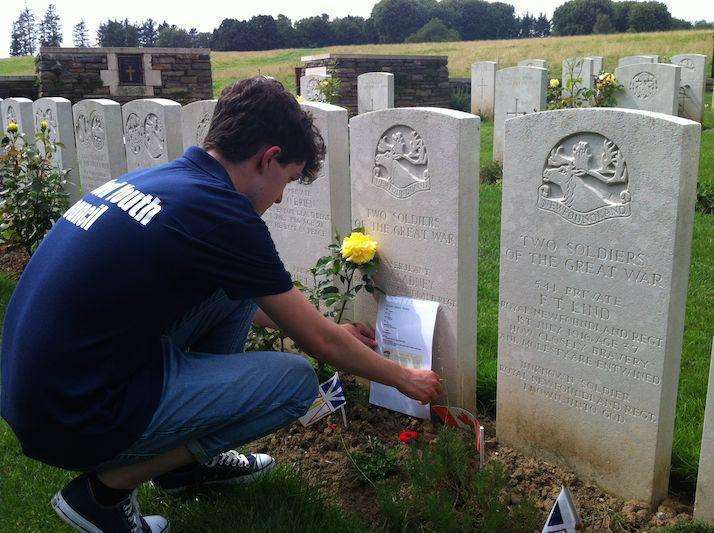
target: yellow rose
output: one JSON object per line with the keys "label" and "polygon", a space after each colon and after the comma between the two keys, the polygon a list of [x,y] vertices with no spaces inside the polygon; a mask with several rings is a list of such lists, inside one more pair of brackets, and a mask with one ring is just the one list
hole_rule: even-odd
{"label": "yellow rose", "polygon": [[11,133],[16,133],[18,130],[19,129],[17,124],[14,122],[9,122],[7,127],[7,131]]}
{"label": "yellow rose", "polygon": [[560,81],[557,79],[554,78],[550,80],[550,86],[551,88],[555,88],[559,86],[560,85]]}
{"label": "yellow rose", "polygon": [[344,238],[342,243],[341,250],[342,257],[347,260],[356,264],[364,264],[370,261],[374,258],[377,248],[377,242],[371,237],[360,232],[352,232],[349,236]]}
{"label": "yellow rose", "polygon": [[300,95],[296,95],[296,99],[298,103],[303,103],[307,101],[304,97]]}
{"label": "yellow rose", "polygon": [[43,131],[47,129],[48,128],[48,124],[47,121],[43,120],[40,123],[40,129]]}

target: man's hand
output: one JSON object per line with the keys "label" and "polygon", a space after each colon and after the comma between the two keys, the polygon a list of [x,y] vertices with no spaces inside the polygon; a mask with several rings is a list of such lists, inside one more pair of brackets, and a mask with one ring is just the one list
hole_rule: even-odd
{"label": "man's hand", "polygon": [[406,369],[404,383],[396,387],[404,394],[419,401],[423,404],[429,403],[437,399],[442,393],[442,385],[441,380],[437,374],[430,370]]}
{"label": "man's hand", "polygon": [[341,324],[341,326],[354,337],[368,347],[373,349],[377,347],[377,342],[375,339],[375,333],[374,329],[367,325],[359,323],[352,324],[350,323]]}

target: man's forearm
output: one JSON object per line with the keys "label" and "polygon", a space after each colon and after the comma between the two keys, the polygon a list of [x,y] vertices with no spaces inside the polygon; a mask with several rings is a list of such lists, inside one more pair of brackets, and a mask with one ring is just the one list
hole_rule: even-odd
{"label": "man's forearm", "polygon": [[261,327],[274,329],[278,329],[278,327],[272,319],[259,307],[258,308],[253,319],[253,324]]}

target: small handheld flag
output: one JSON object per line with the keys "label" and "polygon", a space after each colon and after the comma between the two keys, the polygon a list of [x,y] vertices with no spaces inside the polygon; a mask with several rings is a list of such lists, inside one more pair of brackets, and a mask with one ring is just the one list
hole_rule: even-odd
{"label": "small handheld flag", "polygon": [[459,407],[451,407],[440,405],[432,405],[432,411],[447,425],[466,430],[473,431],[475,435],[475,447],[479,454],[480,467],[484,465],[485,459],[485,438],[484,429],[479,420],[471,413],[467,410]]}
{"label": "small handheld flag", "polygon": [[328,415],[338,410],[342,410],[342,416],[345,427],[347,424],[344,408],[346,402],[341,381],[337,372],[330,379],[319,385],[318,392],[318,396],[308,410],[306,414],[299,418],[300,422],[306,427],[309,426]]}
{"label": "small handheld flag", "polygon": [[570,490],[563,486],[542,530],[542,533],[573,533],[582,528],[583,524],[575,507]]}

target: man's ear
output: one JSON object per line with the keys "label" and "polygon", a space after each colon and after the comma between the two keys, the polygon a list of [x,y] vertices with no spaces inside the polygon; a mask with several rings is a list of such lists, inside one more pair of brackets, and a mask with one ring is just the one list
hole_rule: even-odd
{"label": "man's ear", "polygon": [[268,167],[269,163],[274,159],[277,160],[277,158],[280,154],[282,150],[280,146],[267,146],[259,157],[258,164],[258,170],[261,172]]}

